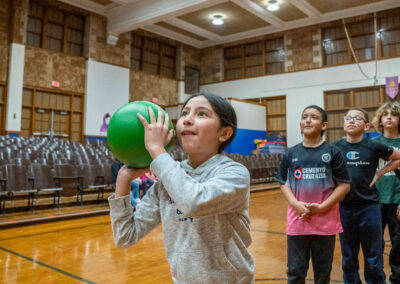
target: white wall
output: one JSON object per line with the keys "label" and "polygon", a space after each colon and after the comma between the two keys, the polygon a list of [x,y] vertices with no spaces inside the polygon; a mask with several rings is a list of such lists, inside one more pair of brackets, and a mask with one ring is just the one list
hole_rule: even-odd
{"label": "white wall", "polygon": [[179,81],[178,84],[178,103],[183,103],[192,95],[190,94],[186,94],[185,91],[185,82],[183,81]]}
{"label": "white wall", "polygon": [[100,132],[100,129],[103,122],[103,117],[105,113],[109,113],[112,116],[115,111],[120,107],[129,102],[129,69],[99,62],[89,59],[87,63],[86,90],[85,99],[85,111],[84,134],[88,136],[106,136],[106,133]]}
{"label": "white wall", "polygon": [[6,117],[6,131],[15,132],[19,132],[21,129],[21,121],[22,101],[23,85],[24,65],[24,61],[25,45],[17,44],[12,42],[10,49],[10,62],[8,78],[8,93]]}
{"label": "white wall", "polygon": [[[251,103],[242,102],[234,100],[228,100],[229,102],[235,110],[237,117],[237,127],[241,129],[259,130],[266,131],[266,110],[265,106],[262,106]],[[172,106],[167,106],[165,109],[171,119],[179,119],[182,109],[183,103]]]}
{"label": "white wall", "polygon": [[175,120],[179,119],[181,112],[183,104],[177,104],[179,105],[169,106],[165,107],[165,110],[168,114],[170,119],[172,120],[177,119]]}
{"label": "white wall", "polygon": [[[286,95],[287,131],[287,141],[289,147],[294,145],[302,141],[299,126],[301,112],[307,105],[314,104],[324,107],[324,91],[360,87],[373,86],[373,80],[366,79],[360,72],[356,64],[342,66],[323,68],[306,71],[267,76],[226,82],[206,85],[201,86],[201,91],[210,92],[225,97],[231,97],[243,99],[249,98],[268,97]],[[378,62],[378,84],[381,85],[385,84],[385,77],[399,75],[400,73],[400,58],[382,60]],[[375,62],[367,62],[360,64],[364,71],[371,77],[375,72]]]}
{"label": "white wall", "polygon": [[233,100],[229,100],[232,106],[235,110],[237,117],[237,128],[242,129],[257,130],[266,131],[266,107],[264,106]]}

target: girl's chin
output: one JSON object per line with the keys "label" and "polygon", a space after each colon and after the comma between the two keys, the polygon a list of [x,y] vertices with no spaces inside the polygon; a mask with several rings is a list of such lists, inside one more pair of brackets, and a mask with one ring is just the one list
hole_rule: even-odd
{"label": "girl's chin", "polygon": [[188,145],[182,144],[181,145],[181,146],[183,150],[186,154],[190,154],[191,153],[196,152],[196,150],[198,150],[196,147]]}

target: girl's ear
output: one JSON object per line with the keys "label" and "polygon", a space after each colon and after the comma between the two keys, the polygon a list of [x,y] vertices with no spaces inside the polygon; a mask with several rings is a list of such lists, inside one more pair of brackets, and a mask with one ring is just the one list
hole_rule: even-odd
{"label": "girl's ear", "polygon": [[233,128],[229,126],[225,127],[222,127],[220,130],[219,142],[222,143],[229,139],[232,136],[233,132]]}

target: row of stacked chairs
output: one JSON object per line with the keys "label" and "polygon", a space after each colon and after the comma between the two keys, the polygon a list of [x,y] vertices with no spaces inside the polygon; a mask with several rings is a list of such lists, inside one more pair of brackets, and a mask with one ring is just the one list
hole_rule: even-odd
{"label": "row of stacked chairs", "polygon": [[[26,196],[28,200],[28,208],[32,208],[35,200],[40,192],[53,193],[53,205],[59,205],[61,192],[67,189],[71,192],[76,192],[76,203],[82,204],[84,194],[91,191],[97,192],[97,199],[102,201],[105,188],[112,188],[111,166],[114,160],[113,156],[105,141],[99,140],[88,141],[84,144],[63,139],[42,137],[18,137],[0,136],[0,188],[1,210],[5,211],[5,201],[21,195]],[[251,184],[259,184],[272,182],[277,171],[283,155],[279,154],[260,154],[249,156],[223,153],[231,158],[247,167],[251,176]],[[179,146],[173,146],[169,151],[170,155],[178,162],[188,158]]]}
{"label": "row of stacked chairs", "polygon": [[32,208],[35,200],[40,192],[53,193],[53,205],[59,205],[61,193],[66,189],[76,193],[76,203],[82,204],[83,196],[86,192],[93,191],[97,192],[97,199],[102,201],[105,188],[109,188],[112,182],[111,171],[111,166],[114,159],[105,142],[100,140],[92,141],[83,144],[62,139],[42,137],[18,137],[0,136],[0,186],[1,210],[5,212],[5,203],[7,199],[14,200],[15,196],[26,196],[28,200],[28,208]]}
{"label": "row of stacked chairs", "polygon": [[262,153],[260,154],[256,154],[251,156],[247,156],[238,154],[227,154],[232,159],[244,165],[249,171],[252,185],[259,184],[269,183],[273,182],[279,168],[281,161],[283,157],[283,154],[266,154]]}
{"label": "row of stacked chairs", "polygon": [[[248,169],[251,177],[251,185],[269,183],[273,182],[279,168],[281,161],[283,157],[283,154],[268,154],[262,153],[249,156],[238,154],[230,154],[228,153],[222,153],[226,155],[233,160],[242,164]],[[180,147],[172,147],[169,151],[170,155],[176,160],[181,161],[187,158],[187,157]]]}

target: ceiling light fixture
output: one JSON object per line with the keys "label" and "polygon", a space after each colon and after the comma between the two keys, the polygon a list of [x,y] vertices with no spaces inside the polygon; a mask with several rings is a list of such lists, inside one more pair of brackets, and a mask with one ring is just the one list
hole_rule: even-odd
{"label": "ceiling light fixture", "polygon": [[279,7],[278,2],[277,0],[269,0],[268,3],[267,10],[272,11],[276,11],[280,9],[280,5]]}
{"label": "ceiling light fixture", "polygon": [[213,17],[212,24],[215,25],[220,25],[224,24],[223,17],[224,16],[217,14],[219,15],[214,15]]}

